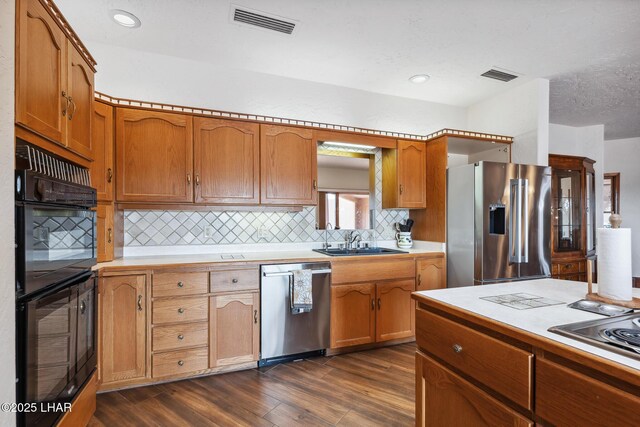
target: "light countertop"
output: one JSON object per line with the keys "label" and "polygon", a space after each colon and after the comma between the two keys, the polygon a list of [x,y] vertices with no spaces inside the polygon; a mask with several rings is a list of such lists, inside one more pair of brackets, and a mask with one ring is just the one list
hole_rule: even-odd
{"label": "light countertop", "polygon": [[[269,250],[266,244],[261,250],[246,251],[242,249],[232,252],[185,254],[175,253],[170,247],[166,249],[166,253],[146,256],[133,256],[125,257],[108,262],[100,263],[95,266],[94,270],[105,268],[116,268],[149,267],[161,265],[196,264],[242,262],[285,262],[293,260],[332,261],[348,259],[377,259],[381,257],[398,256],[407,255],[402,254],[367,255],[346,257],[342,256],[330,256],[315,252],[306,247],[293,250]],[[442,252],[442,244],[427,244],[431,242],[425,242],[410,249],[400,249],[410,255],[415,255]]]}
{"label": "light countertop", "polygon": [[[601,315],[566,307],[568,304],[583,299],[587,291],[587,283],[552,279],[540,279],[513,283],[454,288],[416,292],[418,294],[431,299],[448,304],[472,313],[539,336],[567,345],[630,367],[640,371],[640,360],[630,358],[548,331],[550,327],[565,324],[607,318]],[[564,304],[521,310],[515,309],[479,298],[483,297],[501,295],[513,293],[527,293],[562,302]],[[634,296],[640,297],[640,289],[634,289]]]}

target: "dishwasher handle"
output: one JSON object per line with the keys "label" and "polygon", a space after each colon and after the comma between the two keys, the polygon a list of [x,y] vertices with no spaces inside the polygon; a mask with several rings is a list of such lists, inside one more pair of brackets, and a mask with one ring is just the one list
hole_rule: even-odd
{"label": "dishwasher handle", "polygon": [[[289,271],[285,271],[287,272],[263,272],[263,277],[289,277],[293,276],[293,272]],[[332,270],[330,269],[317,269],[315,270],[311,270],[313,275],[320,274],[330,274]]]}

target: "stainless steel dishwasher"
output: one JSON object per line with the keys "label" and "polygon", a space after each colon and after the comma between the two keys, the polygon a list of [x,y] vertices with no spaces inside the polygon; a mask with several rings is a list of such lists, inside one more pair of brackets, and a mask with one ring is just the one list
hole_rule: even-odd
{"label": "stainless steel dishwasher", "polygon": [[[265,265],[261,266],[261,350],[259,366],[264,366],[324,353],[330,345],[331,264],[327,262],[313,263]],[[307,312],[298,312],[291,307],[290,289],[293,278],[293,271],[307,269],[312,270],[312,298],[313,302],[311,310]]]}

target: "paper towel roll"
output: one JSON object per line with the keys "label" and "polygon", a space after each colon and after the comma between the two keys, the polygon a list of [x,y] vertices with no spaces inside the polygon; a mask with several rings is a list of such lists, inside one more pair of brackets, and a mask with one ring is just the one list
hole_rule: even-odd
{"label": "paper towel roll", "polygon": [[631,244],[631,229],[627,228],[612,229],[610,228],[599,228],[597,231],[597,250],[598,256],[597,260],[598,290],[599,295],[607,298],[625,301],[632,301],[632,267]]}

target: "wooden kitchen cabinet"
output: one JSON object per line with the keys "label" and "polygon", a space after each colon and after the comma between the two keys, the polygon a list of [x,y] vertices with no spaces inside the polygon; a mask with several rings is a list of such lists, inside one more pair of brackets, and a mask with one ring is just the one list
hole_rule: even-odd
{"label": "wooden kitchen cabinet", "polygon": [[376,289],[377,310],[376,317],[376,342],[386,341],[390,340],[410,337],[415,334],[414,302],[411,297],[411,293],[415,290],[414,280],[401,280],[376,283]]}
{"label": "wooden kitchen cabinet", "polygon": [[68,148],[82,156],[89,159],[93,158],[92,153],[92,128],[94,101],[94,73],[77,50],[70,44],[67,51],[68,55],[68,82],[67,86],[69,94],[69,111],[67,111],[68,126],[67,133],[67,144]]}
{"label": "wooden kitchen cabinet", "polygon": [[146,362],[146,342],[147,338],[146,315],[146,275],[129,275],[125,276],[104,277],[100,279],[99,290],[99,309],[100,367],[102,384],[121,382],[145,378],[147,369]]}
{"label": "wooden kitchen cabinet", "polygon": [[397,149],[384,149],[382,160],[383,173],[382,182],[382,198],[383,208],[397,208],[420,209],[426,207],[426,144],[419,141],[397,140]]}
{"label": "wooden kitchen cabinet", "polygon": [[[89,64],[84,56],[79,53],[75,45],[77,41],[69,39],[60,26],[60,17],[56,17],[39,0],[22,0],[17,2],[16,55],[16,122],[43,137],[70,150],[86,159],[92,159],[91,144],[91,124],[93,112],[94,82],[94,64]],[[35,138],[32,142],[39,144],[39,140]]]}
{"label": "wooden kitchen cabinet", "polygon": [[271,125],[260,125],[261,139],[260,145],[261,159],[261,204],[287,205],[315,205],[317,201],[317,143],[312,129]]}
{"label": "wooden kitchen cabinet", "polygon": [[187,115],[123,108],[116,108],[116,134],[115,138],[116,154],[116,201],[121,202],[193,202],[193,166],[192,117]]}
{"label": "wooden kitchen cabinet", "polygon": [[434,360],[419,351],[416,355],[416,426],[499,426],[532,426],[533,422],[510,408]]}
{"label": "wooden kitchen cabinet", "polygon": [[331,325],[330,332],[331,349],[375,342],[376,336],[376,285],[372,283],[362,283],[345,285],[333,286],[331,290]]}
{"label": "wooden kitchen cabinet", "polygon": [[260,333],[260,301],[259,292],[223,294],[210,297],[210,343],[209,364],[211,368],[242,363],[257,361],[259,357]]}
{"label": "wooden kitchen cabinet", "polygon": [[61,145],[65,145],[67,121],[66,76],[67,67],[66,60],[68,47],[65,34],[38,0],[17,1],[16,58],[16,121],[37,133]]}
{"label": "wooden kitchen cabinet", "polygon": [[446,288],[446,262],[444,256],[437,257],[416,259],[416,290],[421,291],[435,289],[441,289]]}
{"label": "wooden kitchen cabinet", "polygon": [[96,220],[97,262],[106,262],[114,259],[114,206],[110,203],[98,203],[96,210]]}
{"label": "wooden kitchen cabinet", "polygon": [[92,156],[94,160],[91,164],[90,169],[92,186],[96,188],[98,201],[113,201],[114,161],[113,157],[114,143],[114,130],[113,107],[103,103],[94,101],[94,110],[92,128]]}
{"label": "wooden kitchen cabinet", "polygon": [[260,200],[260,162],[259,125],[251,123],[237,121],[196,117],[194,121],[194,152],[195,202],[200,203],[231,204],[258,204]]}

